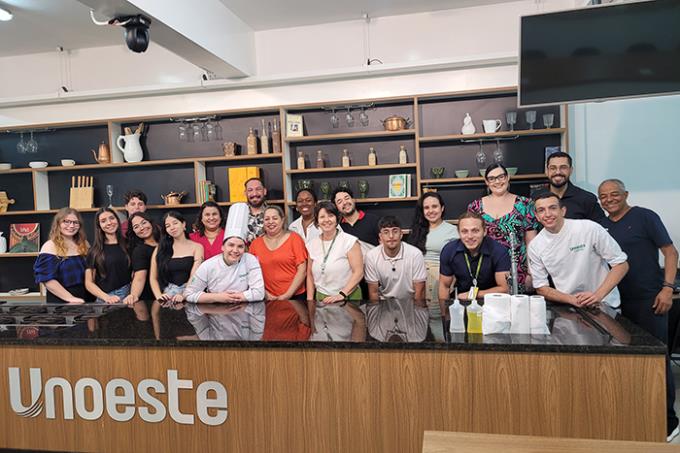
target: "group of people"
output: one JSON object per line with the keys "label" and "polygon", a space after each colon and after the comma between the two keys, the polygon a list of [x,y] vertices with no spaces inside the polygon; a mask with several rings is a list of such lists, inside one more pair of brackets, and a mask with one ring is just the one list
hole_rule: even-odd
{"label": "group of people", "polygon": [[[459,300],[481,298],[489,292],[510,292],[509,274],[521,293],[535,292],[550,300],[587,308],[604,302],[667,343],[667,313],[670,307],[679,255],[658,215],[648,209],[628,205],[625,184],[615,178],[601,182],[597,196],[571,184],[572,157],[560,151],[549,156],[545,165],[550,188],[532,199],[511,193],[509,172],[501,163],[488,166],[484,177],[489,194],[470,203],[455,226],[444,221],[445,203],[439,192],[424,192],[419,199],[407,243],[403,241],[403,226],[398,218],[390,215],[380,218],[359,208],[350,189],[338,187],[327,201],[318,201],[314,192],[305,188],[296,193],[296,209],[300,216],[288,226],[284,210],[266,202],[267,191],[261,179],[253,178],[245,183],[247,207],[230,227],[221,208],[215,202],[204,202],[189,235],[185,218],[178,211],[168,211],[158,226],[145,211],[147,197],[139,191],[126,194],[127,221],[122,222],[111,208],[101,208],[95,215],[93,243],[88,244],[79,212],[67,207],[56,213],[49,236],[34,265],[36,281],[46,285],[48,302],[83,303],[89,295],[107,303],[123,302],[133,307],[139,320],[150,318],[145,300],[153,300],[152,313],[162,303],[228,303],[262,300],[307,300],[343,306],[350,300],[389,298],[427,300],[434,311],[456,288]],[[659,250],[664,257],[664,270],[658,263]]]}

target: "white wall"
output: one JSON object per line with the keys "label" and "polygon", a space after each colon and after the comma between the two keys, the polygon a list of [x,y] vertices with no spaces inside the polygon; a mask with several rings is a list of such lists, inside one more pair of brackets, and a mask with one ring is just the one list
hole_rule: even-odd
{"label": "white wall", "polygon": [[631,205],[638,205],[652,209],[660,215],[671,235],[676,246],[680,247],[680,95],[640,99],[620,100],[577,105],[570,108],[570,119],[572,151],[575,157],[575,183],[594,192],[602,180],[615,177],[622,180],[630,193],[629,201]]}

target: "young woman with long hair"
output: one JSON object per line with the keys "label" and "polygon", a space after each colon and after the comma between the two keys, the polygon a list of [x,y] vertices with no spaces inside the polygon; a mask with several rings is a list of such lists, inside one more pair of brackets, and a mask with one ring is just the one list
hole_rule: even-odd
{"label": "young woman with long hair", "polygon": [[154,299],[152,290],[149,283],[149,272],[151,264],[151,258],[156,247],[160,239],[160,228],[155,224],[150,216],[144,212],[138,212],[131,215],[128,220],[130,236],[129,248],[132,266],[132,280],[130,294],[124,301],[127,304],[133,304],[137,317],[141,322],[149,319],[148,311],[146,305],[142,301],[150,301]]}
{"label": "young woman with long hair", "polygon": [[131,279],[130,258],[123,239],[120,227],[120,221],[116,213],[110,208],[100,208],[95,215],[94,224],[94,242],[88,253],[86,261],[85,284],[87,290],[96,297],[98,302],[113,303],[121,302],[129,295]]}
{"label": "young woman with long hair", "polygon": [[457,228],[443,220],[443,215],[445,211],[445,204],[443,198],[436,192],[425,192],[420,197],[417,203],[414,220],[408,242],[418,248],[424,255],[428,276],[426,286],[426,299],[433,301],[438,300],[438,288],[440,253],[446,243],[459,237]]}
{"label": "young woman with long hair", "polygon": [[82,228],[83,221],[79,212],[71,208],[62,208],[55,214],[49,234],[49,239],[42,247],[34,265],[35,282],[44,284],[47,291],[46,299],[48,303],[69,303],[73,304],[84,303],[87,296],[85,285],[85,260],[89,247],[86,236]]}
{"label": "young woman with long hair", "polygon": [[183,293],[187,284],[200,265],[203,261],[203,247],[189,239],[186,229],[186,222],[182,214],[176,211],[169,211],[163,216],[161,239],[152,256],[150,270],[150,284],[155,300],[152,306],[152,320],[156,337],[160,339],[160,321],[158,316],[160,311],[160,302],[180,303],[184,301]]}

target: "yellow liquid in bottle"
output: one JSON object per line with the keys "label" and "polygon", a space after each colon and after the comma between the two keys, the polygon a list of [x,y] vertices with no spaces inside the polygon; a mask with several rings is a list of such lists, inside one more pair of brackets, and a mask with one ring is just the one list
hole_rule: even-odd
{"label": "yellow liquid in bottle", "polygon": [[472,309],[468,306],[467,313],[467,332],[473,334],[482,334],[482,312],[481,307],[476,307]]}

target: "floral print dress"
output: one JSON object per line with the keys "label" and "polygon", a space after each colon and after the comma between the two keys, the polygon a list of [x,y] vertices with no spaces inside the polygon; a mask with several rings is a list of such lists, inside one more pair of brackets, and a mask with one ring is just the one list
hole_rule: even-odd
{"label": "floral print dress", "polygon": [[495,240],[507,248],[510,254],[510,234],[514,234],[516,239],[515,254],[518,272],[518,281],[520,292],[524,292],[526,288],[525,284],[528,273],[528,268],[527,249],[525,239],[525,234],[527,231],[538,230],[539,226],[535,216],[535,208],[532,200],[523,196],[516,196],[515,202],[511,211],[497,219],[484,212],[482,199],[477,199],[468,205],[468,211],[474,212],[480,214],[484,219],[487,236]]}

